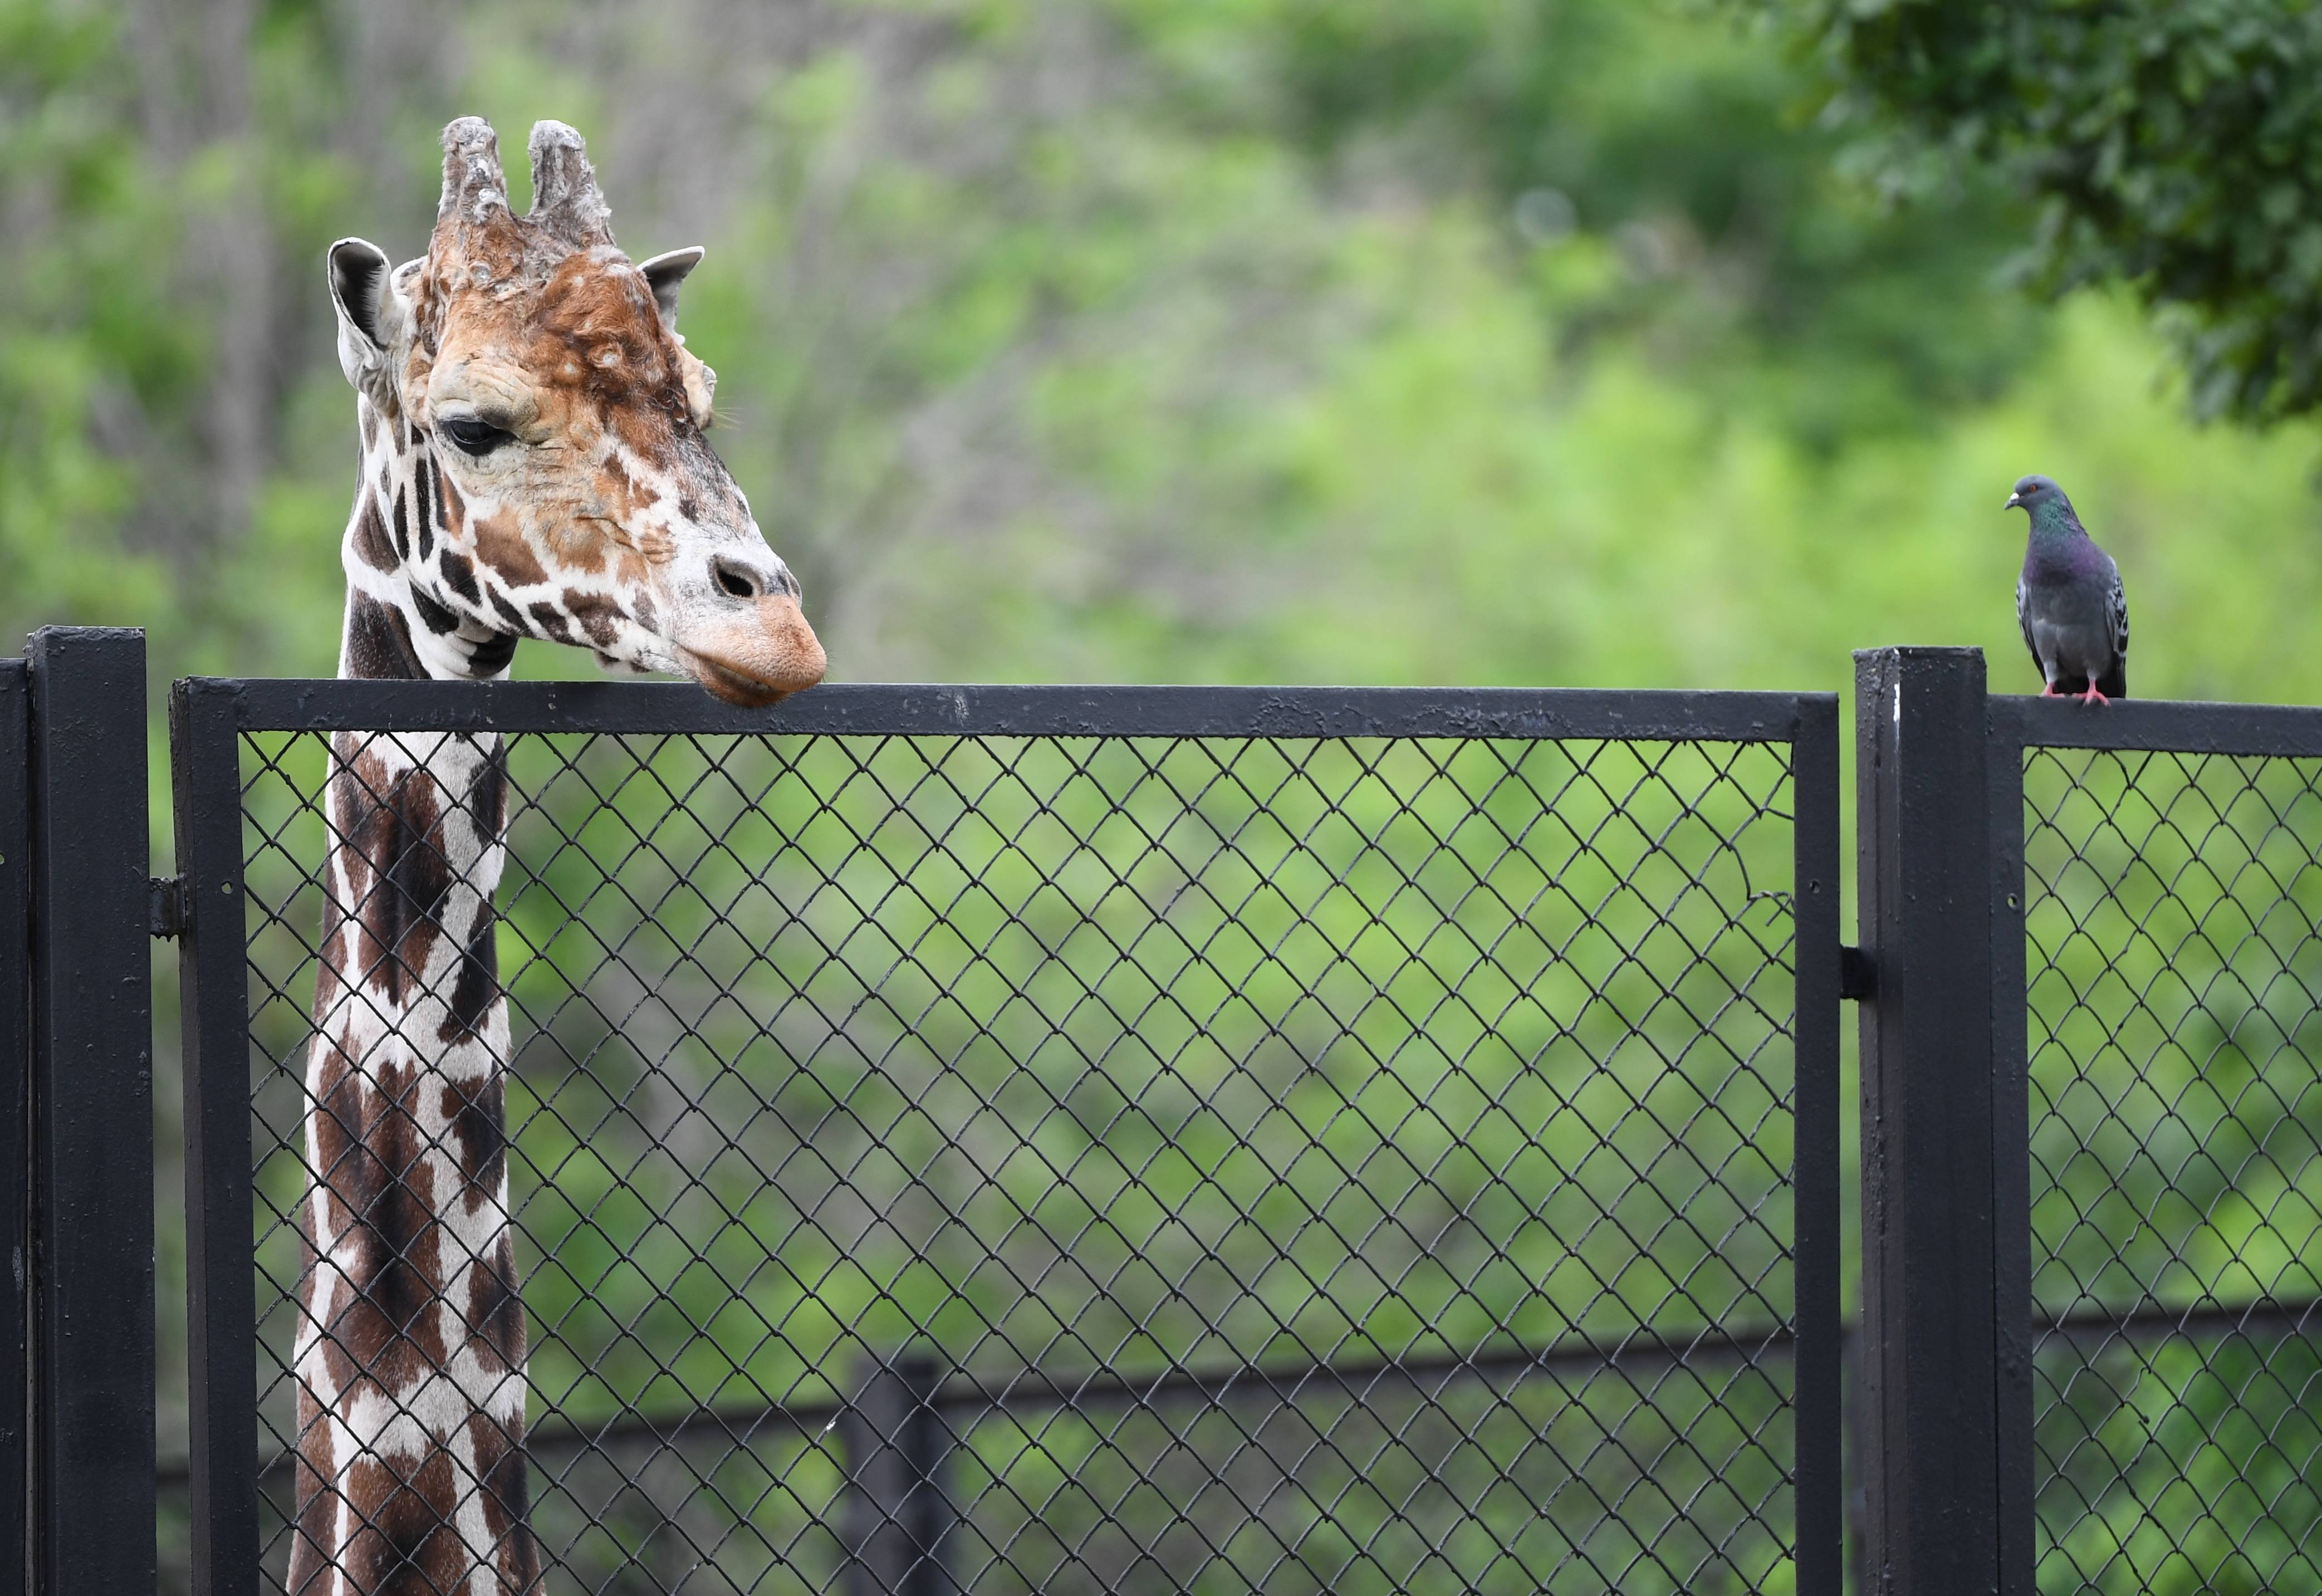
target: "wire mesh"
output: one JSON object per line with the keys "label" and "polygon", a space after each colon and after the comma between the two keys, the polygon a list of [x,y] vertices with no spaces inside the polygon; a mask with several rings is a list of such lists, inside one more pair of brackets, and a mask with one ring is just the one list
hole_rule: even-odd
{"label": "wire mesh", "polygon": [[[510,738],[510,824],[497,946],[514,1030],[506,1078],[512,1206],[530,1350],[526,1399],[532,1508],[549,1588],[597,1591],[1743,1591],[1781,1587],[1792,1564],[1792,820],[1788,745],[1571,740],[553,735]],[[243,740],[268,1578],[279,1587],[288,1551],[306,1065],[330,818],[323,736],[250,734]]]}
{"label": "wire mesh", "polygon": [[2025,760],[2034,1302],[2052,1327],[2039,1343],[2034,1374],[2043,1591],[2322,1591],[2322,1312],[2315,1308],[2322,1261],[2322,760],[2027,748]]}

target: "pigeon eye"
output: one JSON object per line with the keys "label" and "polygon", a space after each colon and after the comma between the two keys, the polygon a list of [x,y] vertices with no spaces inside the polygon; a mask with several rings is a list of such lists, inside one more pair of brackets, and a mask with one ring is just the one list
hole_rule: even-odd
{"label": "pigeon eye", "polygon": [[458,447],[472,456],[481,457],[513,439],[513,435],[505,429],[472,417],[458,417],[445,420],[440,424],[440,430]]}

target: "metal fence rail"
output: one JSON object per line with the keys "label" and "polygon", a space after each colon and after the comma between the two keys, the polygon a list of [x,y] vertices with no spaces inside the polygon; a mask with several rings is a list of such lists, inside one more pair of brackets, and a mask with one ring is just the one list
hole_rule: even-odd
{"label": "metal fence rail", "polygon": [[194,1467],[212,1590],[280,1580],[297,1249],[298,1128],[329,809],[321,800],[328,737],[507,731],[512,815],[499,940],[515,1032],[507,1114],[530,1363],[533,1509],[555,1588],[1674,1591],[1839,1587],[1836,703],[1815,695],[826,687],[772,713],[727,711],[687,688],[188,682],[178,702],[182,852],[193,917],[188,1152],[206,1167],[190,1225],[197,1325]]}

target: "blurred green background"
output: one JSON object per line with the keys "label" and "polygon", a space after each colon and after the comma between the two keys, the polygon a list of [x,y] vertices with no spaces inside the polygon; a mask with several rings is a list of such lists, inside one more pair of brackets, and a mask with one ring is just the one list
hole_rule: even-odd
{"label": "blurred green background", "polygon": [[[2315,691],[2322,567],[2312,433],[2198,427],[2169,348],[2123,290],[2037,300],[2014,284],[2050,232],[1998,162],[1893,160],[1833,109],[1818,53],[1758,5],[1595,1],[908,0],[896,4],[394,5],[224,0],[204,7],[0,0],[0,635],[57,620],[146,625],[157,672],[328,674],[334,657],[352,423],[321,278],[327,242],[359,233],[404,260],[425,243],[447,118],[484,113],[513,151],[543,115],[582,128],[633,254],[699,241],[710,253],[686,293],[689,343],[720,371],[724,451],[775,547],[800,571],[837,679],[1449,682],[1839,688],[1853,647],[1906,641],[1983,644],[2005,685],[2029,683],[2008,601],[2023,527],[1997,507],[2021,472],[2055,474],[2124,566],[2135,610],[2138,693],[2300,700]],[[2304,15],[2264,3],[2192,7],[2200,15]],[[519,674],[586,668],[530,645]]]}

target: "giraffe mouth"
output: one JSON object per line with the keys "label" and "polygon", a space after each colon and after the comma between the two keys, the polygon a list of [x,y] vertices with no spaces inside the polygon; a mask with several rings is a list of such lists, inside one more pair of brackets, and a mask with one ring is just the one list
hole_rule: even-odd
{"label": "giraffe mouth", "polygon": [[744,673],[720,662],[681,647],[677,652],[689,675],[713,696],[724,702],[745,708],[763,707],[775,703],[801,689],[796,686],[778,686],[757,681]]}
{"label": "giraffe mouth", "polygon": [[753,621],[720,627],[690,643],[672,642],[684,671],[713,696],[748,709],[767,706],[820,683],[827,665],[825,651],[793,600],[785,595],[769,595],[754,605]]}

